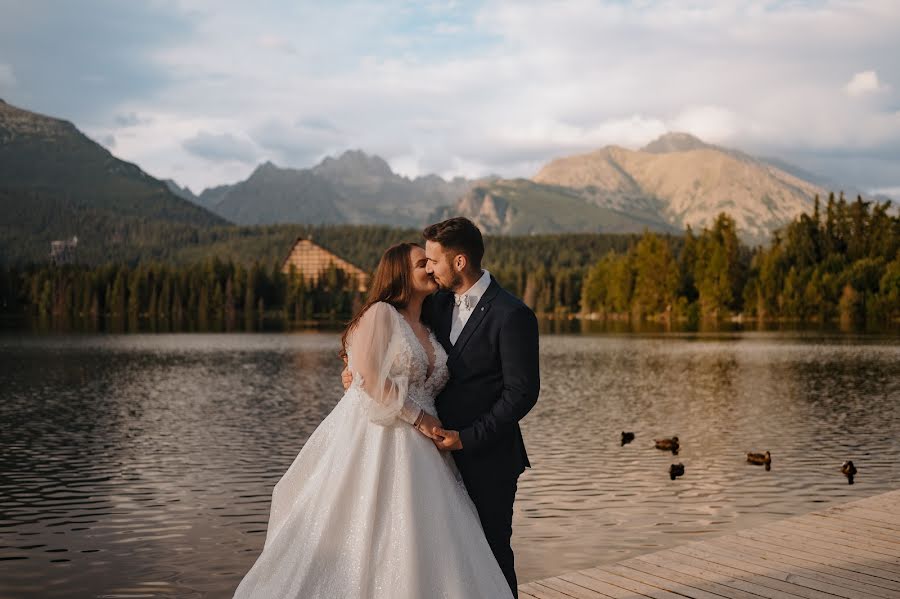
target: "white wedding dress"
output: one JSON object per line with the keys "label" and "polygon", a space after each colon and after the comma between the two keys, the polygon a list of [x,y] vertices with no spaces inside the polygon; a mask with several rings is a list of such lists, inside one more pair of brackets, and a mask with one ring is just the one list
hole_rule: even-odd
{"label": "white wedding dress", "polygon": [[391,305],[379,301],[366,311],[348,341],[349,366],[355,380],[331,413],[321,422],[274,489],[263,552],[238,586],[234,598],[291,599],[507,599],[513,596],[486,540],[475,507],[468,496],[451,456],[441,451],[401,418],[420,408],[435,416],[435,397],[448,380],[447,354],[431,332],[429,336],[436,364],[428,377],[429,357],[410,326]]}

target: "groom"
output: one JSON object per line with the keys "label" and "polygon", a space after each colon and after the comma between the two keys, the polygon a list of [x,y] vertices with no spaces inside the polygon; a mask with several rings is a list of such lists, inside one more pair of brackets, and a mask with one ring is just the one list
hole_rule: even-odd
{"label": "groom", "polygon": [[440,288],[423,304],[423,319],[432,329],[448,355],[449,382],[435,401],[440,421],[432,430],[436,444],[441,450],[451,451],[469,494],[476,507],[489,544],[516,598],[517,584],[511,545],[513,507],[518,477],[530,465],[518,423],[536,403],[540,391],[537,322],[534,314],[524,303],[501,287],[488,271],[481,269],[484,247],[481,231],[469,220],[458,216],[429,226],[423,232],[428,271]]}

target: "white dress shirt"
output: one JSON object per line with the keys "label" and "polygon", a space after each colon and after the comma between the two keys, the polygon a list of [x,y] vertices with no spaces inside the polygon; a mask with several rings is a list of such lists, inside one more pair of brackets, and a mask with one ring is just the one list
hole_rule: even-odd
{"label": "white dress shirt", "polygon": [[490,274],[487,270],[483,270],[481,278],[466,291],[462,294],[455,294],[455,303],[452,315],[452,324],[449,336],[451,343],[455,344],[464,327],[479,301],[490,285],[491,279]]}

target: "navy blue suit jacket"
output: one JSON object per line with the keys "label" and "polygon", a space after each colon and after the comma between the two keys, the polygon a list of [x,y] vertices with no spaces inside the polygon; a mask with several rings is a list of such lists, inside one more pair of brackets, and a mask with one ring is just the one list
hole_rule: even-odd
{"label": "navy blue suit jacket", "polygon": [[449,381],[436,400],[438,415],[445,428],[459,431],[463,448],[452,453],[464,478],[483,477],[515,478],[530,465],[518,423],[536,403],[540,388],[537,321],[533,311],[520,300],[505,290],[491,276],[491,282],[470,316],[455,345],[449,341],[455,294],[448,291],[438,291],[427,299],[423,308],[423,319],[432,329],[448,354]]}

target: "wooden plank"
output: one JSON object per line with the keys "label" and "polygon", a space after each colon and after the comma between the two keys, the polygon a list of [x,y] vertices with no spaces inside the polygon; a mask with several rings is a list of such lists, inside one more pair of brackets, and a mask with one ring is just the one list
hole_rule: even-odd
{"label": "wooden plank", "polygon": [[857,555],[851,555],[847,553],[825,549],[810,544],[772,536],[755,531],[751,532],[744,531],[738,534],[742,538],[753,539],[775,545],[783,551],[790,551],[792,555],[797,552],[803,552],[833,559],[845,564],[855,570],[862,571],[894,581],[900,582],[900,574],[885,567],[885,564],[862,558]]}
{"label": "wooden plank", "polygon": [[606,565],[520,585],[520,598],[527,599],[900,599],[900,490],[897,490],[713,539],[696,542]]}
{"label": "wooden plank", "polygon": [[840,567],[840,563],[836,560],[828,564],[795,555],[775,552],[773,546],[769,546],[747,539],[742,539],[739,543],[728,536],[721,539],[714,539],[707,542],[712,546],[728,549],[737,546],[743,551],[752,556],[758,556],[763,559],[780,562],[789,565],[846,579],[889,590],[896,596],[900,596],[900,583],[896,583],[886,579],[877,577]]}
{"label": "wooden plank", "polygon": [[851,506],[844,509],[838,510],[838,513],[845,513],[854,517],[870,521],[881,527],[896,531],[900,531],[900,520],[896,521],[887,517],[884,513],[871,511],[862,507]]}
{"label": "wooden plank", "polygon": [[570,598],[560,594],[553,590],[546,587],[542,586],[537,582],[532,582],[524,585],[520,585],[519,588],[529,594],[538,599],[561,599],[570,599]]}
{"label": "wooden plank", "polygon": [[893,545],[900,545],[900,535],[894,535],[887,533],[883,529],[858,523],[852,523],[848,522],[844,519],[828,517],[825,514],[812,514],[807,519],[803,520],[804,525],[819,527],[820,526],[845,532],[849,534],[854,534],[876,540]]}
{"label": "wooden plank", "polygon": [[586,588],[559,578],[554,577],[541,581],[541,583],[552,588],[562,591],[574,598],[579,599],[607,599],[611,596],[602,594],[597,591],[591,590]]}
{"label": "wooden plank", "polygon": [[754,533],[744,531],[738,534],[742,543],[757,544],[771,551],[817,562],[823,565],[848,569],[892,582],[900,582],[900,577],[888,571],[867,564],[855,563],[848,561],[847,556],[840,555],[836,556],[830,553],[803,546],[795,547],[786,547],[782,544],[776,544],[771,540],[761,535],[753,536]]}
{"label": "wooden plank", "polygon": [[535,591],[540,592],[541,599],[577,599],[574,595],[561,591],[548,584],[543,580],[533,582],[533,587]]}
{"label": "wooden plank", "polygon": [[605,571],[610,572],[629,579],[659,588],[662,588],[686,597],[693,599],[722,599],[722,596],[702,589],[695,584],[689,584],[679,583],[666,578],[628,567],[621,563],[600,567]]}
{"label": "wooden plank", "polygon": [[900,503],[900,497],[898,497],[896,491],[895,492],[884,493],[860,499],[848,501],[831,507],[854,506],[860,506],[884,504]]}
{"label": "wooden plank", "polygon": [[776,580],[787,585],[778,588],[808,597],[817,596],[825,593],[848,599],[866,599],[870,596],[858,590],[835,584],[831,581],[823,580],[812,573],[798,569],[792,570],[784,567],[776,568],[763,560],[752,559],[745,555],[729,552],[717,547],[704,546],[691,548],[687,554],[706,559],[718,564]]}
{"label": "wooden plank", "polygon": [[897,503],[886,503],[876,498],[870,498],[866,500],[854,501],[832,506],[830,509],[837,510],[860,509],[872,509],[884,511],[889,514],[895,513],[896,509]]}
{"label": "wooden plank", "polygon": [[754,594],[698,577],[658,564],[643,560],[633,558],[620,563],[622,566],[677,582],[713,593],[718,597],[725,597],[731,599],[760,599],[759,595]]}
{"label": "wooden plank", "polygon": [[779,528],[783,530],[792,530],[809,535],[820,535],[840,539],[853,546],[857,545],[863,548],[896,557],[900,557],[900,538],[895,542],[883,541],[871,535],[863,533],[854,533],[816,523],[811,523],[807,520],[784,521]]}
{"label": "wooden plank", "polygon": [[873,495],[872,497],[868,497],[864,499],[860,499],[859,501],[871,502],[892,503],[900,505],[900,491],[888,491],[887,493],[883,493],[879,495]]}
{"label": "wooden plank", "polygon": [[862,517],[870,519],[877,522],[882,526],[886,526],[894,530],[900,530],[900,517],[899,515],[882,511],[866,506],[851,506],[843,511]]}
{"label": "wooden plank", "polygon": [[[737,561],[753,568],[755,573],[763,573],[777,578],[785,582],[790,582],[837,595],[850,597],[854,599],[867,599],[871,597],[881,597],[885,599],[893,599],[897,596],[894,591],[810,569],[805,567],[788,564],[780,560],[768,558],[746,551],[739,545],[714,544],[707,542],[697,547],[707,553],[720,556]],[[831,587],[847,589],[847,593],[833,591]],[[810,582],[797,582],[805,579]]]}
{"label": "wooden plank", "polygon": [[763,538],[776,545],[780,545],[786,548],[795,548],[818,553],[825,553],[834,557],[841,558],[853,563],[866,562],[876,566],[880,569],[896,574],[900,574],[900,567],[883,559],[883,556],[860,549],[849,552],[846,547],[836,546],[835,544],[781,532],[761,528],[754,530],[742,530],[737,533],[737,537]]}
{"label": "wooden plank", "polygon": [[795,576],[792,581],[783,580],[776,571],[770,569],[757,567],[743,561],[731,559],[720,554],[709,551],[705,551],[692,545],[676,547],[673,551],[692,557],[705,560],[730,573],[735,576],[751,577],[768,587],[810,599],[817,599],[828,593],[847,599],[860,599],[843,592],[839,589],[831,590],[823,590],[818,588],[815,582],[800,576]]}
{"label": "wooden plank", "polygon": [[760,584],[766,581],[739,572],[736,576],[733,572],[706,561],[666,551],[635,558],[653,563],[659,563],[705,580],[711,581],[752,594],[770,599],[797,599],[798,595],[791,593],[787,593],[766,584]]}
{"label": "wooden plank", "polygon": [[641,582],[613,573],[597,568],[587,570],[583,570],[582,573],[591,577],[641,595],[655,599],[683,599],[683,596],[665,589]]}
{"label": "wooden plank", "polygon": [[772,532],[776,534],[786,534],[795,536],[802,539],[807,538],[847,547],[855,550],[858,549],[869,553],[881,555],[887,561],[900,564],[900,557],[896,548],[888,547],[883,547],[873,544],[866,545],[866,542],[843,533],[822,528],[811,529],[783,522],[776,526],[769,526],[763,527],[759,530]]}
{"label": "wooden plank", "polygon": [[858,507],[873,508],[890,513],[895,514],[900,510],[900,498],[894,499],[882,498],[879,496],[875,496],[872,501],[864,504],[860,504]]}
{"label": "wooden plank", "polygon": [[[636,594],[628,591],[617,586],[606,583],[592,577],[586,576],[582,571],[565,574],[557,577],[572,583],[597,592],[614,599],[634,599]],[[646,596],[638,594],[639,598]]]}
{"label": "wooden plank", "polygon": [[877,529],[894,534],[900,534],[900,531],[885,525],[881,522],[865,518],[860,518],[852,513],[844,512],[823,512],[821,516],[837,519],[851,523],[857,523],[866,526],[879,528]]}
{"label": "wooden plank", "polygon": [[[763,536],[773,539],[773,542],[780,542],[788,546],[798,546],[813,548],[837,554],[854,563],[859,561],[876,562],[878,568],[900,575],[900,564],[894,563],[886,556],[860,549],[855,549],[851,552],[846,547],[832,543],[823,538],[816,539],[762,529],[746,533],[750,536]],[[740,537],[743,533],[738,533]]]}
{"label": "wooden plank", "polygon": [[[900,574],[888,564],[874,559],[863,556],[859,553],[851,553],[835,547],[826,545],[824,547],[819,544],[782,536],[776,536],[755,531],[739,535],[743,538],[753,539],[777,546],[782,551],[792,554],[803,552],[821,557],[830,558],[844,564],[854,570],[862,571],[891,580],[900,580]],[[867,570],[860,570],[860,568],[867,568]]]}

